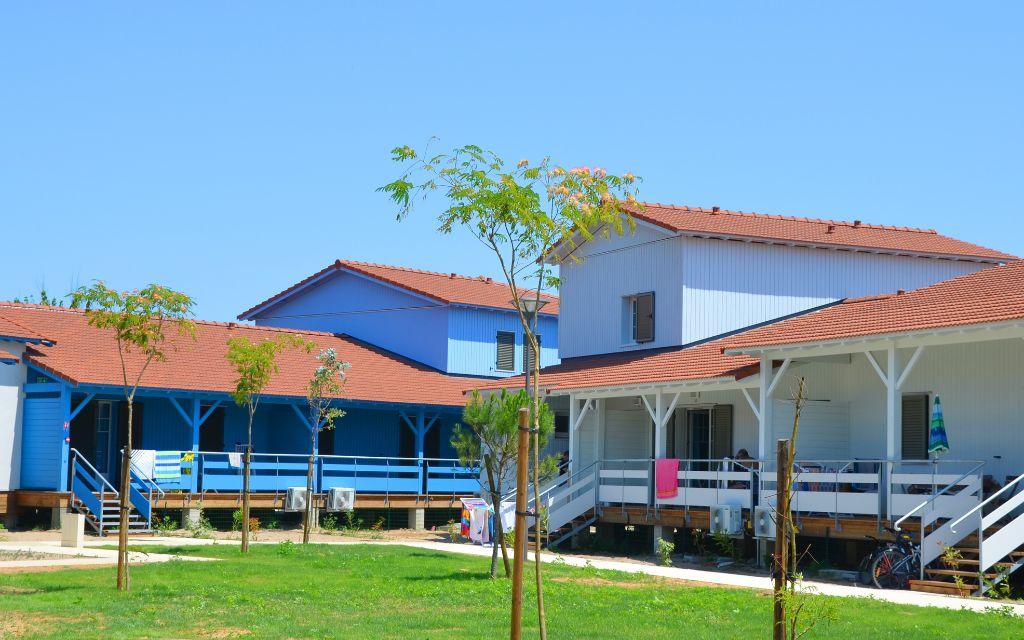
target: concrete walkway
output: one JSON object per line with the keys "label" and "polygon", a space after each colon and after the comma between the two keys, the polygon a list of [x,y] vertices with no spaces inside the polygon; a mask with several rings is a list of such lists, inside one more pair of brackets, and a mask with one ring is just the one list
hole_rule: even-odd
{"label": "concrete walkway", "polygon": [[[747,588],[769,591],[773,588],[770,577],[661,566],[603,559],[585,556],[542,553],[542,562],[563,562],[569,566],[593,568],[643,574],[670,579],[733,587]],[[870,598],[895,604],[981,612],[1009,607],[1016,615],[1024,616],[1024,603],[1013,603],[983,599],[968,598],[899,590],[879,590],[862,586],[809,581],[802,583],[802,590],[830,596]],[[345,539],[315,544],[347,545],[363,544],[389,546],[405,546],[419,549],[489,558],[491,554],[490,548],[467,544],[413,540],[387,541]],[[132,545],[148,544],[172,546],[227,544],[237,546],[239,541],[170,537],[149,537],[131,540]],[[253,544],[278,544],[278,542],[258,541]],[[97,544],[110,544],[101,542],[86,542],[87,546]]]}
{"label": "concrete walkway", "polygon": [[[117,550],[95,548],[102,545],[109,545],[110,541],[90,541],[82,548],[62,547],[59,541],[48,540],[35,542],[0,542],[0,552],[6,552],[32,554],[44,554],[57,557],[35,558],[19,560],[0,560],[0,573],[4,573],[52,569],[112,566],[117,564]],[[129,552],[129,564],[164,562],[171,560],[198,561],[208,561],[212,559],[162,554],[154,554],[138,552]],[[140,540],[132,540],[131,544],[138,544]]]}

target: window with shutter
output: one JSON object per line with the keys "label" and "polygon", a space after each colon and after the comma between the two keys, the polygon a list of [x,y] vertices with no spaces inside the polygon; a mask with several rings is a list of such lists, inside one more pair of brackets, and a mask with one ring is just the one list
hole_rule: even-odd
{"label": "window with shutter", "polygon": [[652,342],[655,338],[654,309],[654,292],[635,295],[632,301],[632,318],[633,324],[632,339],[638,343]]}
{"label": "window with shutter", "polygon": [[715,405],[712,410],[712,458],[719,459],[730,458],[734,457],[733,446],[733,405]]}
{"label": "window with shutter", "polygon": [[929,396],[922,394],[914,394],[902,396],[902,458],[906,460],[924,460],[928,458],[927,452],[929,424]]}
{"label": "window with shutter", "polygon": [[500,371],[514,371],[516,359],[515,332],[498,331],[496,335],[496,369]]}

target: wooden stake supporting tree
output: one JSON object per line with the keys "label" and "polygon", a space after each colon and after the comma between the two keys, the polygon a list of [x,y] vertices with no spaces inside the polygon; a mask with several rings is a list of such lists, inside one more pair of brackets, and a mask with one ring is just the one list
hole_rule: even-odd
{"label": "wooden stake supporting tree", "polygon": [[134,399],[145,374],[152,363],[164,361],[166,357],[168,327],[174,327],[180,335],[195,339],[195,325],[189,318],[194,302],[189,296],[160,285],[152,284],[141,290],[118,292],[98,281],[88,287],[83,287],[71,294],[73,308],[84,308],[90,325],[113,331],[117,344],[122,376],[123,390],[127,405],[126,443],[122,455],[120,477],[117,589],[125,591],[129,588],[127,542],[130,509],[131,453],[134,445],[131,428],[134,417]]}

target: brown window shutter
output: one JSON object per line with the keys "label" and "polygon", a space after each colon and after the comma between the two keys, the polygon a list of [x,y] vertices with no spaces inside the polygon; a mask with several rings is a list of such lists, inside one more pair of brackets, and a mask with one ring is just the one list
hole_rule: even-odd
{"label": "brown window shutter", "polygon": [[515,332],[499,331],[496,335],[496,369],[500,371],[514,371],[516,359]]}
{"label": "brown window shutter", "polygon": [[715,405],[712,410],[712,457],[718,459],[733,457],[732,447],[733,429],[733,405]]}
{"label": "brown window shutter", "polygon": [[655,309],[654,305],[655,301],[653,292],[636,295],[635,299],[634,332],[634,340],[639,343],[652,342],[655,338],[654,313]]}
{"label": "brown window shutter", "polygon": [[927,395],[919,394],[902,396],[902,458],[906,460],[924,460],[928,457],[927,453],[929,424],[929,399]]}

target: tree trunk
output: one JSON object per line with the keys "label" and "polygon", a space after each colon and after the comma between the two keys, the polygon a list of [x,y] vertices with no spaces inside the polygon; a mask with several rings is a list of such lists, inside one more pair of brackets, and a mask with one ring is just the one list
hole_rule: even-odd
{"label": "tree trunk", "polygon": [[117,570],[117,590],[127,590],[129,586],[128,563],[128,528],[130,504],[130,460],[132,444],[133,398],[127,397],[127,438],[122,457],[121,480],[119,503],[118,561]]}
{"label": "tree trunk", "polygon": [[499,544],[501,551],[506,578],[511,577],[511,570],[507,547],[505,543],[503,525],[501,519],[500,491],[498,486],[493,467],[493,458],[487,453],[484,457],[484,465],[487,473],[492,505],[495,510],[495,526],[497,545],[492,540],[492,555],[491,578],[496,577],[497,551]]}
{"label": "tree trunk", "polygon": [[306,501],[303,520],[303,535],[302,544],[309,544],[310,533],[312,527],[313,499],[313,482],[314,474],[315,454],[311,454],[308,459],[308,465],[306,483]]}
{"label": "tree trunk", "polygon": [[518,422],[518,444],[517,467],[515,533],[511,623],[510,636],[511,640],[521,640],[522,630],[522,604],[524,563],[527,546],[527,520],[525,515],[527,503],[527,472],[529,453],[529,443],[528,410],[524,408],[520,410]]}
{"label": "tree trunk", "polygon": [[250,526],[249,522],[250,516],[250,481],[252,438],[252,426],[254,409],[250,408],[248,428],[248,441],[243,458],[242,516],[241,529],[242,536],[241,541],[241,549],[242,553],[247,553],[249,549]]}
{"label": "tree trunk", "polygon": [[547,640],[546,625],[546,614],[544,604],[543,591],[541,552],[542,520],[539,484],[539,423],[540,419],[539,380],[539,361],[540,357],[535,338],[531,337],[533,344],[533,367],[534,371],[533,384],[532,405],[534,414],[532,424],[533,457],[532,455],[533,469],[534,503],[535,519],[535,540],[534,544],[535,562],[536,594],[537,598],[539,631],[541,640]]}

